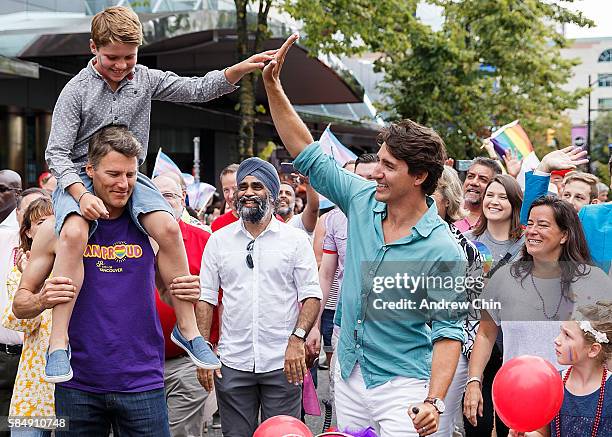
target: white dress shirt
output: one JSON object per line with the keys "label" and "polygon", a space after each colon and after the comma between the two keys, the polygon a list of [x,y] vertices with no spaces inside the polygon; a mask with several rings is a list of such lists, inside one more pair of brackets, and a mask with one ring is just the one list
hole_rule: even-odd
{"label": "white dress shirt", "polygon": [[0,223],[0,229],[13,230],[19,230],[19,225],[17,220],[16,209],[15,209],[1,222]]}
{"label": "white dress shirt", "polygon": [[[19,234],[15,211],[12,212],[13,218],[9,216],[3,221],[0,227],[0,317],[4,312],[8,303],[8,296],[6,283],[8,276],[14,265],[16,249],[19,244]],[[23,340],[23,333],[7,329],[0,325],[0,343],[12,345],[17,344],[22,344]]]}
{"label": "white dress shirt", "polygon": [[223,364],[237,370],[261,373],[282,369],[288,340],[296,324],[299,313],[299,303],[308,298],[322,299],[315,257],[307,235],[302,231],[272,218],[267,228],[254,241],[252,250],[253,270],[246,263],[247,247],[254,238],[245,230],[242,218],[212,234],[204,251],[200,276],[201,286],[201,300],[217,306],[219,287],[223,289],[222,305],[221,337],[218,351]]}

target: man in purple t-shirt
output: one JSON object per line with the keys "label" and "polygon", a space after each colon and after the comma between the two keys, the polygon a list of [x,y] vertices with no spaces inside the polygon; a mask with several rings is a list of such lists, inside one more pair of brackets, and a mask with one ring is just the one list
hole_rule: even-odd
{"label": "man in purple t-shirt", "polygon": [[[72,380],[55,386],[56,416],[68,418],[69,430],[56,430],[56,435],[108,435],[112,425],[114,435],[170,436],[164,389],[164,341],[155,303],[156,272],[154,243],[136,227],[125,208],[132,195],[138,168],[137,158],[142,146],[125,126],[110,126],[100,130],[91,140],[87,170],[91,177],[96,195],[102,199],[109,213],[109,219],[99,221],[98,228],[90,237],[84,253],[84,282],[75,305],[69,328],[72,351],[71,363],[74,373]],[[22,287],[17,292],[13,309],[18,318],[30,318],[59,303],[70,301],[74,296],[74,287],[68,278],[57,277],[48,280],[38,294]],[[47,264],[49,259],[55,256],[53,225],[46,222],[37,235],[28,269]],[[200,294],[198,276],[184,276],[175,280],[170,292],[177,295]]]}

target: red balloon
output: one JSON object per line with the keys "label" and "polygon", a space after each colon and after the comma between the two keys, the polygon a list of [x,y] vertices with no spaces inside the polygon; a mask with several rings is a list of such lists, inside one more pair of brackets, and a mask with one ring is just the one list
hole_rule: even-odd
{"label": "red balloon", "polygon": [[261,423],[252,437],[313,437],[312,433],[306,425],[298,419],[290,416],[281,415],[272,417]]}
{"label": "red balloon", "polygon": [[494,379],[492,389],[492,397],[495,409],[497,413],[506,426],[519,432],[529,432],[534,431],[550,423],[558,413],[562,405],[564,393],[564,387],[559,373],[551,363],[540,357],[525,355],[510,360],[501,367]]}

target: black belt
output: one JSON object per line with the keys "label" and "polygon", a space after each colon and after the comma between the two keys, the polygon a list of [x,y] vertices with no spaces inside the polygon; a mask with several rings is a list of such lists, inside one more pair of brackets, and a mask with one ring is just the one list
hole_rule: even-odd
{"label": "black belt", "polygon": [[9,345],[0,343],[0,352],[3,352],[10,355],[20,355],[22,351],[22,346],[21,344],[13,345]]}

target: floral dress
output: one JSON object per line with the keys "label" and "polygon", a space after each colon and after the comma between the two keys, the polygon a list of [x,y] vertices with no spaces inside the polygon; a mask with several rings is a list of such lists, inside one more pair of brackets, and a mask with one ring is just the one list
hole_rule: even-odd
{"label": "floral dress", "polygon": [[33,319],[17,319],[12,311],[12,304],[22,275],[15,266],[7,278],[7,289],[9,302],[1,320],[2,325],[8,329],[24,332],[24,339],[22,352],[10,406],[9,416],[28,416],[50,418],[55,417],[54,398],[54,385],[44,381],[43,377],[45,365],[45,354],[48,348],[51,329],[52,312],[49,308]]}

